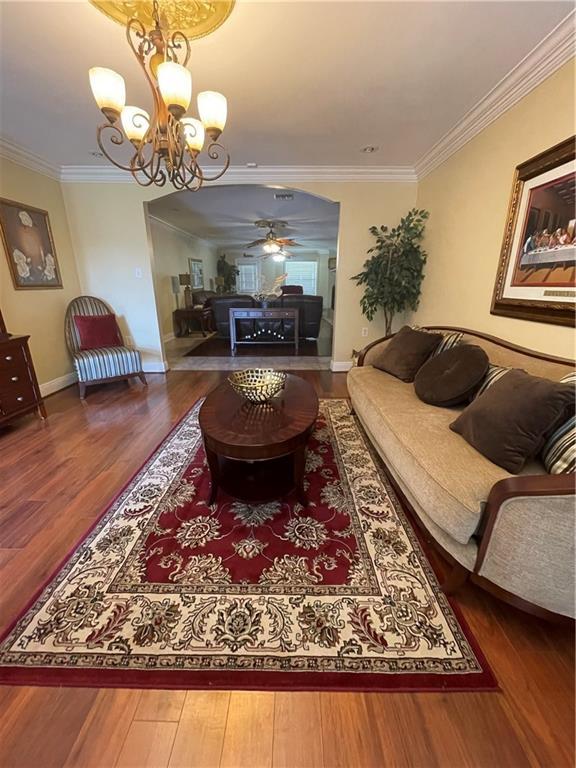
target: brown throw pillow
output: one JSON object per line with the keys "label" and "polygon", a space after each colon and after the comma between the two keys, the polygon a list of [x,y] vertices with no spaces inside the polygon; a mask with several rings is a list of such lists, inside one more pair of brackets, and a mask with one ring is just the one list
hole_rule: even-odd
{"label": "brown throw pillow", "polygon": [[483,381],[489,366],[489,359],[484,350],[475,345],[461,344],[431,357],[425,362],[416,375],[414,385],[417,396],[424,402],[441,407],[449,407],[468,401]]}
{"label": "brown throw pillow", "polygon": [[538,453],[547,438],[558,424],[574,409],[575,395],[573,386],[533,376],[519,369],[511,369],[470,404],[450,426],[452,430],[462,435],[466,441],[494,463],[515,474],[522,469],[526,461]]}
{"label": "brown throw pillow", "polygon": [[442,341],[442,335],[415,330],[405,325],[395,335],[380,354],[373,362],[373,366],[407,382],[412,382],[418,370]]}

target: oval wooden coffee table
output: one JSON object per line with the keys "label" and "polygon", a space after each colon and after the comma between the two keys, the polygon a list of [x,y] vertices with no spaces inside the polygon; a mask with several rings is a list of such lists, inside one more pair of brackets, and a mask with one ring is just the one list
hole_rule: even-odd
{"label": "oval wooden coffee table", "polygon": [[233,497],[252,503],[262,503],[280,498],[295,489],[300,503],[308,505],[303,485],[305,466],[306,443],[313,430],[318,413],[318,398],[312,386],[302,378],[288,374],[283,391],[267,403],[260,405],[252,404],[234,391],[228,382],[224,382],[208,395],[200,408],[199,421],[211,476],[210,504],[214,503],[219,487]]}

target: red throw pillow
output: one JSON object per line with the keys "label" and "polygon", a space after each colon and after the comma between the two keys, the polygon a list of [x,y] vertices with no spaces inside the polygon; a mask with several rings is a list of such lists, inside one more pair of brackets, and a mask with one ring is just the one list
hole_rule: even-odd
{"label": "red throw pillow", "polygon": [[107,314],[103,315],[83,316],[80,315],[74,316],[74,321],[80,337],[80,350],[87,350],[108,347],[122,346],[123,344],[114,314]]}

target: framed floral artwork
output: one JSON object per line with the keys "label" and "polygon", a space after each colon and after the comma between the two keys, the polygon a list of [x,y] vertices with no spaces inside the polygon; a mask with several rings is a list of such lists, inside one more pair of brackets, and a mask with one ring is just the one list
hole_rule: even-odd
{"label": "framed floral artwork", "polygon": [[563,325],[574,325],[576,301],[576,165],[575,138],[573,137],[517,166],[514,177],[512,191],[492,302],[492,314]]}
{"label": "framed floral artwork", "polygon": [[9,200],[0,198],[0,230],[14,286],[17,289],[34,289],[63,288],[47,211]]}

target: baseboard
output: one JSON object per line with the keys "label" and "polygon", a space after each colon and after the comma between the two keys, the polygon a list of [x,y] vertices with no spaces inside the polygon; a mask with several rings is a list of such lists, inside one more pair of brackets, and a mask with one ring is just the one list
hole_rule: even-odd
{"label": "baseboard", "polygon": [[165,373],[169,368],[168,364],[163,361],[158,362],[143,362],[143,371],[146,373]]}
{"label": "baseboard", "polygon": [[333,372],[347,372],[353,367],[353,363],[350,361],[336,361],[332,360],[330,364],[330,370]]}
{"label": "baseboard", "polygon": [[62,376],[39,385],[40,391],[42,396],[45,397],[52,394],[77,382],[77,375],[73,372],[71,372]]}

